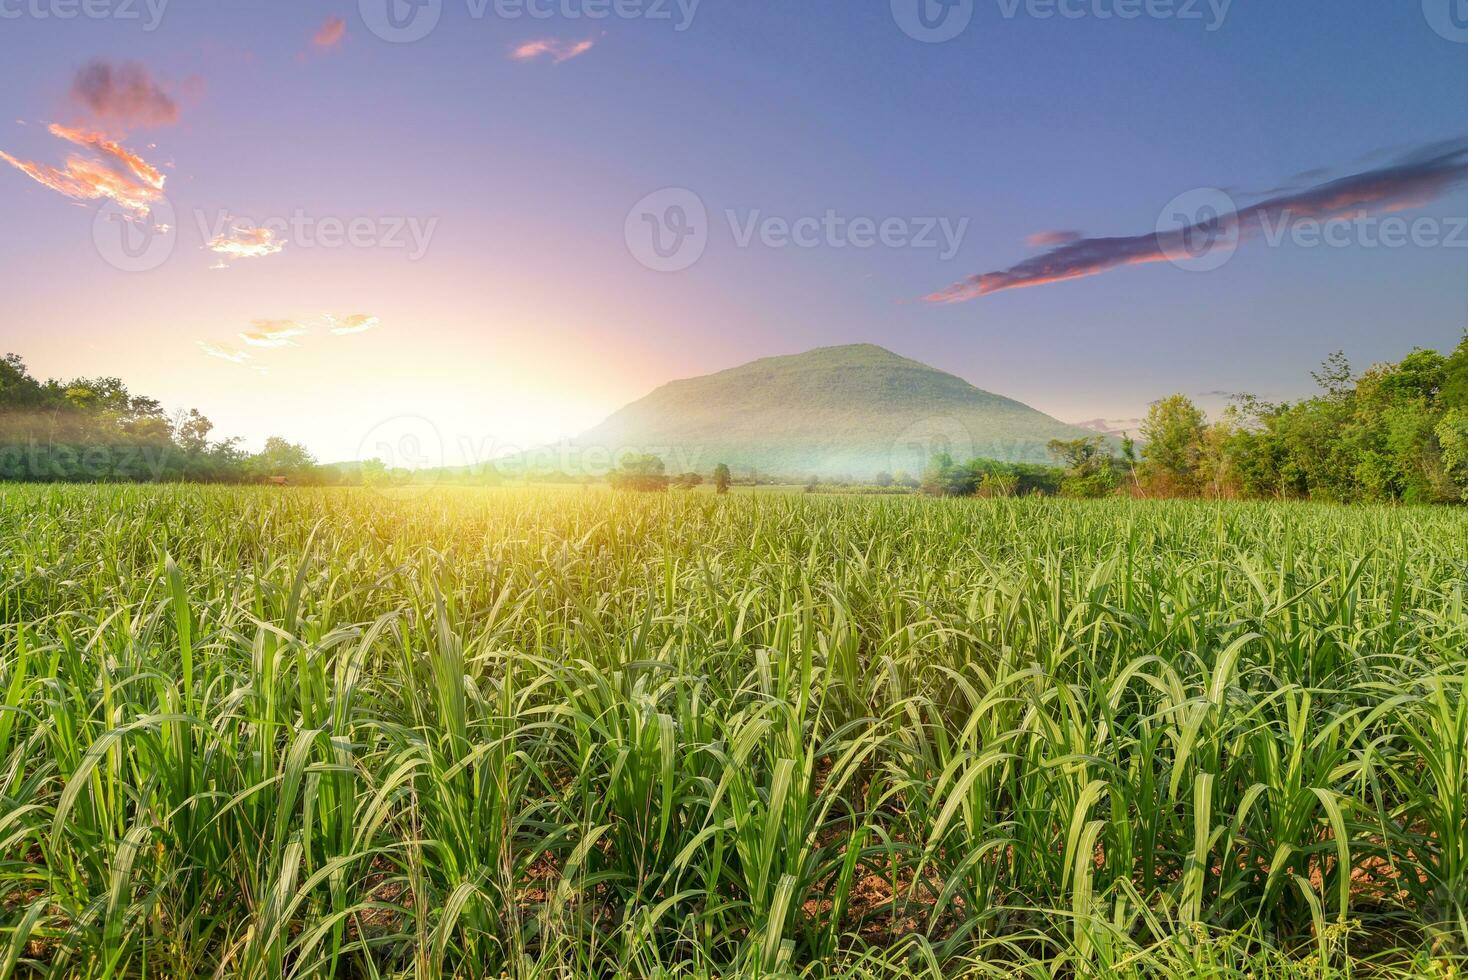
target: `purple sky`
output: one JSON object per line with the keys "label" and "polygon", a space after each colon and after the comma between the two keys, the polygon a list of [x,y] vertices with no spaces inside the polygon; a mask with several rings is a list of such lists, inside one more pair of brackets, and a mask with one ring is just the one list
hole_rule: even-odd
{"label": "purple sky", "polygon": [[1330,5],[1233,0],[959,0],[944,21],[936,0],[902,0],[729,3],[659,0],[378,0],[233,5],[127,0],[0,0],[0,194],[10,231],[0,244],[5,294],[0,341],[42,375],[115,374],[173,407],[196,406],[251,446],[274,432],[304,441],[325,460],[353,457],[381,426],[419,418],[442,433],[452,462],[576,433],[658,384],[766,356],[837,343],[876,342],[1068,420],[1133,417],[1171,391],[1296,396],[1326,352],[1341,348],[1359,365],[1457,341],[1468,322],[1468,197],[1463,180],[1468,34],[1448,0],[1341,0]]}

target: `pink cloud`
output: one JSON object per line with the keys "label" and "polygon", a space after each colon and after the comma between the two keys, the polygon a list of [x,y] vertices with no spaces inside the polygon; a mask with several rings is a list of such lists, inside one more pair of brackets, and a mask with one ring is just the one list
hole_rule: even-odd
{"label": "pink cloud", "polygon": [[524,43],[515,49],[510,56],[514,60],[524,62],[535,60],[543,56],[549,56],[553,63],[558,64],[580,56],[591,50],[595,42],[591,40],[571,42],[553,38],[544,38]]}
{"label": "pink cloud", "polygon": [[74,154],[69,155],[63,168],[19,159],[4,151],[0,151],[0,158],[41,185],[74,200],[113,200],[134,218],[147,217],[153,204],[160,200],[166,177],[141,157],[121,145],[100,135],[52,123],[48,130],[58,138],[95,151],[102,159],[89,158]]}
{"label": "pink cloud", "polygon": [[228,233],[217,236],[209,241],[207,247],[215,253],[231,258],[248,258],[265,257],[279,253],[284,248],[285,242],[277,238],[271,230],[265,228],[249,227],[230,228]]}
{"label": "pink cloud", "polygon": [[316,32],[313,37],[312,42],[315,47],[321,49],[328,49],[337,46],[342,40],[346,31],[346,22],[342,17],[334,16],[328,18]]}
{"label": "pink cloud", "polygon": [[1026,243],[1030,248],[1049,248],[1069,244],[1082,238],[1081,232],[1057,230],[1055,231],[1040,231],[1027,236]]}

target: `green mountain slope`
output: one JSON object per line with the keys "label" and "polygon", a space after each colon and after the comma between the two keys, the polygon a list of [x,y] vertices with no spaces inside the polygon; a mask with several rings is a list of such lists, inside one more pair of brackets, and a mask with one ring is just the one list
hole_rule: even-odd
{"label": "green mountain slope", "polygon": [[962,379],[870,344],[817,349],[798,355],[767,358],[704,377],[670,382],[611,416],[605,423],[571,441],[570,448],[590,454],[631,450],[661,454],[671,471],[707,471],[722,461],[741,473],[753,468],[765,474],[870,477],[881,471],[919,473],[934,453],[947,450],[959,458],[981,456],[1009,461],[1047,461],[1046,444],[1052,438],[1077,438],[1089,434],[1013,400],[978,389]]}

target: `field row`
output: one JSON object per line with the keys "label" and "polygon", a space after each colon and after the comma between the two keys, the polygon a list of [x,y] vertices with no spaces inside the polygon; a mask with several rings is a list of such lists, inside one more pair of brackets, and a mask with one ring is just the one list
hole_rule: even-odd
{"label": "field row", "polygon": [[1468,939],[1468,518],[1455,510],[1097,501],[614,494],[605,490],[374,491],[0,486],[0,976],[592,976],[1321,975],[1372,970],[1450,975]]}

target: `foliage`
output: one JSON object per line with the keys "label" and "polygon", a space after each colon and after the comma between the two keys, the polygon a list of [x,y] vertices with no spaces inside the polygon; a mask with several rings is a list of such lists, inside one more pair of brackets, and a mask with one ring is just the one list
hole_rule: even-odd
{"label": "foliage", "polygon": [[1052,440],[1048,445],[1049,453],[1064,465],[1067,472],[1059,490],[1063,496],[1082,499],[1104,497],[1113,494],[1118,486],[1117,465],[1104,436],[1095,435],[1074,440]]}
{"label": "foliage", "polygon": [[1468,517],[1460,509],[1178,502],[999,500],[616,493],[579,490],[303,490],[299,489],[0,486],[0,976],[107,977],[1185,977],[1455,977],[1468,935]]}
{"label": "foliage", "polygon": [[923,492],[931,496],[950,497],[971,496],[983,489],[985,496],[1054,495],[1060,492],[1067,475],[1062,469],[1036,464],[1010,463],[980,458],[959,463],[946,453],[936,456],[924,474],[921,484]]}
{"label": "foliage", "polygon": [[155,399],[131,393],[119,378],[105,378],[39,381],[30,375],[19,355],[11,354],[0,360],[0,480],[24,482],[240,482],[282,475],[302,483],[323,482],[328,476],[304,450],[276,437],[269,440],[263,453],[252,457],[239,450],[235,439],[210,442],[213,424],[195,409],[169,416]]}
{"label": "foliage", "polygon": [[730,470],[727,464],[720,463],[715,467],[714,474],[714,480],[716,491],[719,495],[728,494],[732,478]]}
{"label": "foliage", "polygon": [[1180,394],[1154,406],[1145,429],[1143,483],[1153,494],[1261,498],[1304,498],[1340,502],[1450,503],[1468,500],[1468,334],[1450,356],[1419,348],[1395,364],[1376,365],[1357,377],[1341,354],[1332,355],[1315,375],[1321,393],[1293,404],[1272,404],[1245,396],[1213,425],[1204,426],[1201,413]]}
{"label": "foliage", "polygon": [[643,492],[659,492],[668,490],[670,480],[665,474],[665,462],[659,456],[648,454],[629,454],[621,460],[617,469],[612,472],[609,481],[614,489]]}

